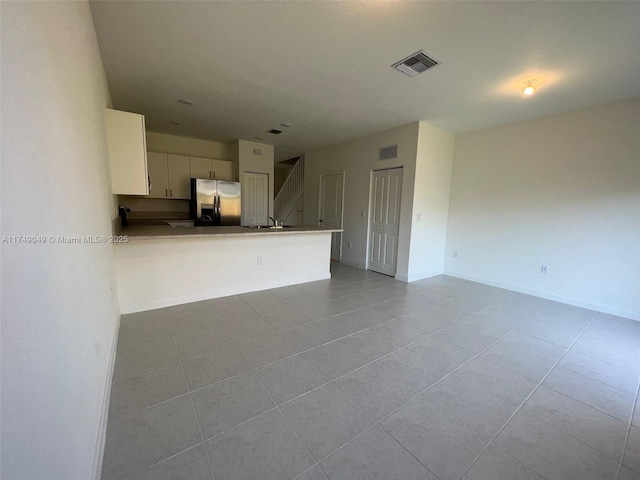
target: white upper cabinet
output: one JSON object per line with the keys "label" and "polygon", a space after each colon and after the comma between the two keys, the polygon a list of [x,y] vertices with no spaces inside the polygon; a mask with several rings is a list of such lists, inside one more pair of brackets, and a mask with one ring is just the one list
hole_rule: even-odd
{"label": "white upper cabinet", "polygon": [[213,160],[212,165],[213,178],[217,179],[230,181],[234,181],[233,168],[233,163],[229,161]]}
{"label": "white upper cabinet", "polygon": [[112,189],[112,194],[131,195],[149,195],[145,128],[144,115],[108,109],[106,109],[106,133],[110,165]]}
{"label": "white upper cabinet", "polygon": [[168,185],[170,198],[185,199],[190,199],[190,163],[188,157],[180,155],[168,154],[167,158],[168,170]]}
{"label": "white upper cabinet", "polygon": [[190,199],[190,166],[189,157],[185,156],[152,152],[148,152],[148,165],[150,182],[151,186],[148,198],[185,199]]}
{"label": "white upper cabinet", "polygon": [[190,157],[190,172],[191,178],[203,178],[208,179],[212,178],[212,159],[206,158],[194,157]]}
{"label": "white upper cabinet", "polygon": [[191,171],[191,178],[219,179],[220,180],[234,181],[233,174],[233,163],[229,161],[220,160],[198,157],[190,157]]}

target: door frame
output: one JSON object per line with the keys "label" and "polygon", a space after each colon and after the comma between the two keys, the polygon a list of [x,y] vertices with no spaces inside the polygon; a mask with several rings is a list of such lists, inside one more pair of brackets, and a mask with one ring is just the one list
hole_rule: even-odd
{"label": "door frame", "polygon": [[[366,218],[367,225],[366,229],[367,233],[366,237],[365,260],[365,270],[369,270],[369,258],[371,239],[370,240],[371,230],[371,213],[374,201],[373,196],[373,181],[375,172],[397,169],[402,169],[402,179],[400,201],[399,226],[401,221],[402,203],[402,193],[404,190],[404,165],[399,165],[399,166],[371,169],[370,174],[369,203]],[[397,260],[398,250],[396,250],[396,272],[393,277],[394,279],[397,272]],[[399,228],[398,237],[398,246],[399,248],[400,232],[400,228]]]}
{"label": "door frame", "polygon": [[[321,212],[322,202],[322,179],[324,176],[341,175],[342,177],[342,201],[340,213],[340,228],[344,230],[344,206],[345,202],[344,195],[345,190],[346,170],[338,170],[334,171],[323,172],[319,174],[318,193],[318,201],[317,222],[318,226]],[[339,232],[340,237],[339,254],[339,261],[341,260],[343,251],[342,246],[343,241],[342,234],[345,232]]]}

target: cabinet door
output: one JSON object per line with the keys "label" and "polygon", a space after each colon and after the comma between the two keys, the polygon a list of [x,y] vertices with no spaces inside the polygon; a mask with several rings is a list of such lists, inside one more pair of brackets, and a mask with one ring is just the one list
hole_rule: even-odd
{"label": "cabinet door", "polygon": [[213,178],[221,180],[234,181],[233,174],[233,163],[228,161],[218,160],[212,160]]}
{"label": "cabinet door", "polygon": [[256,205],[255,209],[256,213],[256,224],[263,225],[269,224],[269,175],[267,174],[256,173],[256,186],[255,199]]}
{"label": "cabinet door", "polygon": [[135,195],[145,195],[149,194],[148,182],[146,142],[144,116],[137,114],[107,109],[105,121],[107,142],[110,166],[112,194]]}
{"label": "cabinet door", "polygon": [[151,152],[147,153],[148,172],[151,184],[151,187],[149,191],[149,198],[168,198],[168,191],[169,187],[168,182],[168,173],[167,154]]}
{"label": "cabinet door", "polygon": [[208,179],[213,178],[212,173],[212,160],[208,158],[190,157],[191,178],[201,178]]}
{"label": "cabinet door", "polygon": [[168,171],[168,179],[169,197],[176,199],[190,199],[190,180],[191,176],[190,171],[190,164],[189,157],[180,155],[169,154],[167,159]]}

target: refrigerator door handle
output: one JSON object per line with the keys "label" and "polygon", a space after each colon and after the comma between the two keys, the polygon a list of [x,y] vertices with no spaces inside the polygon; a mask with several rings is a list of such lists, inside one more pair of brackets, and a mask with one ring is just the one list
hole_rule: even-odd
{"label": "refrigerator door handle", "polygon": [[216,196],[217,204],[217,218],[218,222],[220,222],[221,216],[221,200],[220,195],[218,195]]}

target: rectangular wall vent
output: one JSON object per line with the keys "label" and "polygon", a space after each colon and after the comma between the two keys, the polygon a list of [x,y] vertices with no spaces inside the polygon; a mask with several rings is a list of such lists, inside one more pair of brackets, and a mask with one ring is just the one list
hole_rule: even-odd
{"label": "rectangular wall vent", "polygon": [[422,50],[421,50],[393,64],[392,67],[409,76],[415,76],[438,64],[438,61],[430,57]]}
{"label": "rectangular wall vent", "polygon": [[398,155],[398,144],[381,148],[380,147],[379,154],[379,161],[394,159],[396,159]]}
{"label": "rectangular wall vent", "polygon": [[275,134],[273,135],[278,135],[282,133],[282,131],[280,130],[275,129],[272,129],[268,130],[268,133]]}

